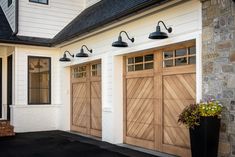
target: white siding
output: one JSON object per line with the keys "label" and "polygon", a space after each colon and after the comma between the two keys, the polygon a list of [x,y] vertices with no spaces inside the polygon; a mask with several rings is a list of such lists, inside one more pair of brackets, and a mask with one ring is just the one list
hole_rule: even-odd
{"label": "white siding", "polygon": [[[59,76],[60,72],[58,56],[58,49],[37,47],[31,47],[16,47],[15,52],[14,58],[15,64],[14,62],[15,72],[15,86],[14,84],[15,90],[15,100],[11,110],[13,115],[12,119],[12,123],[14,126],[16,132],[35,131],[44,130],[51,130],[58,129],[58,115],[60,107],[61,102],[60,91],[61,91],[60,84],[60,78]],[[50,57],[51,59],[51,105],[28,105],[28,63],[28,56],[39,56]]]}
{"label": "white siding", "polygon": [[100,1],[101,0],[86,0],[85,4],[86,2],[86,7],[88,7]]}
{"label": "white siding", "polygon": [[64,1],[60,0],[49,0],[49,5],[40,4],[29,2],[29,0],[20,0],[19,7],[19,35],[26,36],[38,37],[47,38],[52,38],[60,31],[79,14],[84,8],[84,0],[68,0]]}
{"label": "white siding", "polygon": [[2,8],[5,14],[10,25],[12,30],[15,31],[15,0],[12,0],[12,2],[11,6],[8,7],[8,0],[0,0],[0,5]]}
{"label": "white siding", "polygon": [[[65,50],[69,50],[70,52],[75,54],[79,52],[81,45],[86,44],[89,48],[93,49],[93,53],[88,55],[91,57],[85,58],[74,58],[71,63],[60,63],[66,68],[73,65],[91,61],[98,59],[102,59],[102,136],[102,140],[114,143],[122,143],[123,137],[123,122],[122,118],[123,112],[122,108],[123,106],[122,100],[123,98],[122,94],[123,90],[122,81],[122,68],[120,69],[123,60],[119,57],[129,53],[134,53],[150,49],[156,49],[167,45],[189,40],[195,39],[199,41],[201,34],[201,3],[197,0],[191,0],[176,6],[158,11],[113,28],[93,35],[68,45],[61,48],[61,57]],[[163,20],[167,26],[171,26],[173,30],[168,39],[160,40],[151,40],[147,38],[151,32],[155,31],[158,20]],[[127,31],[130,36],[135,38],[134,44],[127,40],[123,34],[123,40],[128,42],[129,46],[128,48],[116,48],[111,46],[112,42],[116,41],[121,30]],[[70,96],[69,92],[64,92],[62,103],[69,111],[70,103],[69,105]],[[200,43],[197,43],[198,53],[201,53],[200,47],[201,47]],[[63,88],[63,91],[69,91],[69,86]],[[161,25],[162,31],[165,31],[162,26]],[[198,88],[200,88],[200,84],[197,84]],[[199,63],[200,58],[196,61]],[[69,74],[67,79],[64,80],[69,80]],[[65,82],[63,79],[61,83]],[[156,8],[152,10],[158,10]],[[196,70],[200,72],[200,69]]]}

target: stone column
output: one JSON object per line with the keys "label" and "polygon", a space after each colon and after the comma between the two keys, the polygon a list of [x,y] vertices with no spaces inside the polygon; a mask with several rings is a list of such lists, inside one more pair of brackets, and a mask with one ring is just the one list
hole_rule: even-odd
{"label": "stone column", "polygon": [[218,99],[222,102],[225,107],[222,118],[220,138],[219,151],[219,156],[224,157],[231,157],[235,156],[235,123],[234,119],[235,113],[235,2],[232,0],[201,0],[202,4],[202,61],[203,81],[202,79],[203,88],[202,90],[203,98],[214,98]]}

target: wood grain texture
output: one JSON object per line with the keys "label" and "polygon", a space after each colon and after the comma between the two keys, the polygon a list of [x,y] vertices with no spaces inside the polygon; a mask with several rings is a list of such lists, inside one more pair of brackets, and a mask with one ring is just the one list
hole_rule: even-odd
{"label": "wood grain texture", "polygon": [[[181,43],[178,45],[174,45],[154,51],[144,52],[142,55],[150,53],[154,54],[154,69],[130,72],[126,72],[126,68],[124,68],[124,142],[128,144],[177,155],[183,157],[191,157],[190,147],[189,130],[183,126],[178,124],[178,117],[186,105],[195,103],[196,97],[196,64],[163,68],[163,52],[166,50],[172,50],[176,48],[182,48],[195,45],[195,41],[191,41],[187,43]],[[135,55],[131,54],[129,57],[133,57]],[[126,61],[126,57],[124,57],[124,61]],[[126,63],[123,67],[127,67]],[[136,54],[140,56],[141,54]]]}
{"label": "wood grain texture", "polygon": [[101,76],[91,76],[91,70],[90,72],[91,66],[92,64],[101,63],[96,61],[89,64],[83,65],[85,64],[79,65],[76,66],[86,66],[86,73],[87,73],[86,77],[80,78],[75,78],[71,75],[71,94],[72,92],[71,100],[72,98],[71,107],[71,129],[72,131],[76,131],[81,133],[98,137],[101,137],[102,133],[102,114],[101,93]]}

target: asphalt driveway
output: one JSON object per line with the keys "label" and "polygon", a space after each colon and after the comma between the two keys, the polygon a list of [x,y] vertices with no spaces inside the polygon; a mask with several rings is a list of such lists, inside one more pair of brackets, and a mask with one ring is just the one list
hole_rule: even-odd
{"label": "asphalt driveway", "polygon": [[137,151],[126,148],[121,147],[107,143],[77,135],[65,132],[59,131],[49,131],[47,132],[21,133],[13,137],[4,137],[0,138],[0,157],[59,157],[157,157],[152,155],[147,154]]}

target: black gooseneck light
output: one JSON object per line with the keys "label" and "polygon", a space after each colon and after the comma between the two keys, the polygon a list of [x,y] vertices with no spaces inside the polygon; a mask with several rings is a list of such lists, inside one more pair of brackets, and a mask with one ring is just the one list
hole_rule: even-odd
{"label": "black gooseneck light", "polygon": [[128,39],[133,43],[134,42],[134,38],[130,38],[127,33],[126,31],[121,31],[119,34],[118,41],[113,42],[112,45],[114,47],[128,47],[128,44],[127,43],[122,41],[122,39],[121,34],[124,33],[125,33]]}
{"label": "black gooseneck light", "polygon": [[74,54],[73,56],[69,51],[66,50],[63,55],[63,57],[59,59],[59,61],[64,62],[70,62],[71,60],[71,59],[67,57],[66,53],[67,53],[72,57],[74,58]]}
{"label": "black gooseneck light", "polygon": [[169,33],[173,32],[172,31],[172,28],[171,27],[167,28],[163,21],[158,21],[158,24],[156,28],[156,31],[152,33],[150,33],[149,38],[150,39],[163,39],[168,38],[168,37],[167,33],[163,32],[161,32],[161,29],[159,25],[161,22],[165,28],[168,32]]}
{"label": "black gooseneck light", "polygon": [[85,53],[84,52],[83,46],[84,47],[91,53],[92,53],[92,49],[89,50],[87,46],[86,45],[82,45],[80,52],[76,54],[76,57],[88,57],[88,55],[89,54]]}

